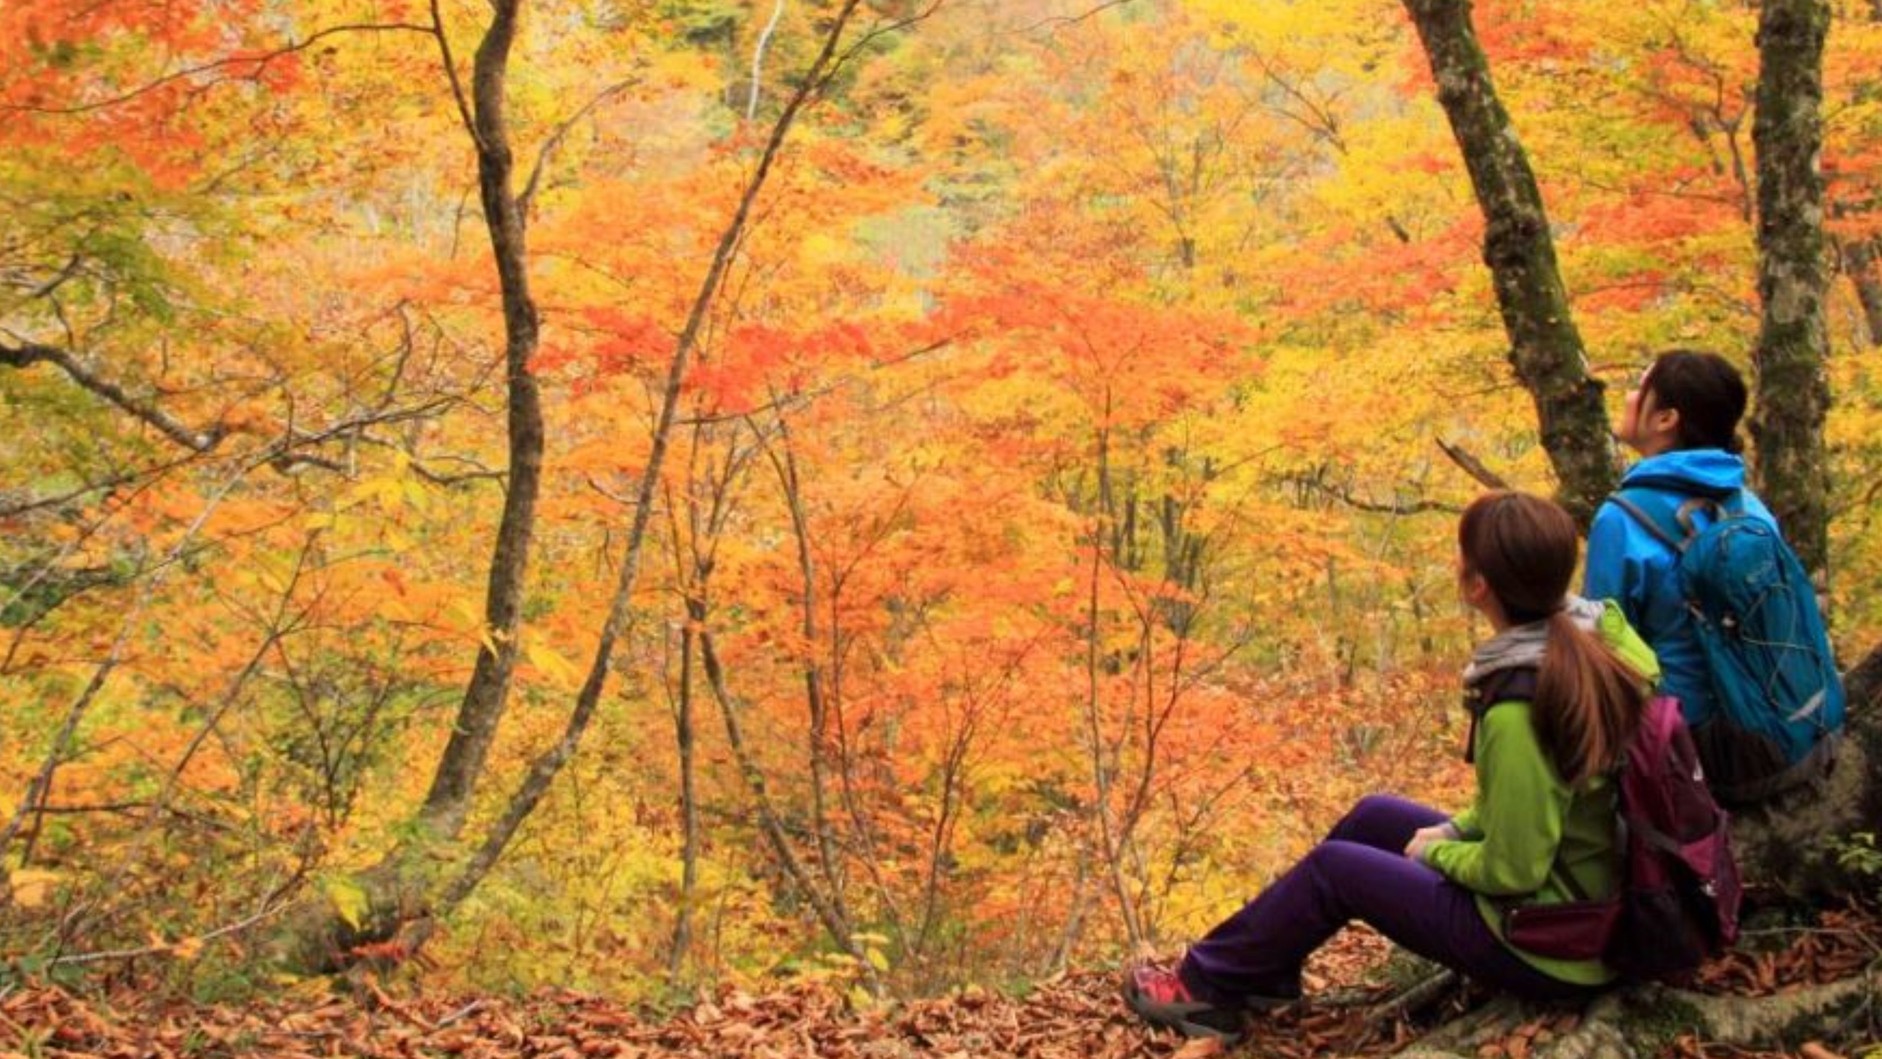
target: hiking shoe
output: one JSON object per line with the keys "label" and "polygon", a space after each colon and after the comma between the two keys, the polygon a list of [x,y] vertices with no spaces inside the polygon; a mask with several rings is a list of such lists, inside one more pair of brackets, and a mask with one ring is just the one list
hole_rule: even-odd
{"label": "hiking shoe", "polygon": [[1174,970],[1147,965],[1130,968],[1124,978],[1123,995],[1128,1006],[1149,1024],[1174,1029],[1190,1038],[1213,1037],[1229,1044],[1238,1041],[1244,1033],[1245,1019],[1242,1010],[1218,1006],[1196,999]]}

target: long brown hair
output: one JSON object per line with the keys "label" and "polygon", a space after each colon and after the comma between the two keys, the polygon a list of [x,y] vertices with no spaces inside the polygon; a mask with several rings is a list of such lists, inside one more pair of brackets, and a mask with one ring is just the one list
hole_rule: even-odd
{"label": "long brown hair", "polygon": [[1564,610],[1577,556],[1578,536],[1574,522],[1566,511],[1550,500],[1518,492],[1494,492],[1478,498],[1463,513],[1457,535],[1465,570],[1481,575],[1513,625],[1547,621],[1547,644],[1539,670],[1532,717],[1537,737],[1563,781],[1573,785],[1616,766],[1642,712],[1647,691],[1643,679],[1597,635],[1579,627]]}

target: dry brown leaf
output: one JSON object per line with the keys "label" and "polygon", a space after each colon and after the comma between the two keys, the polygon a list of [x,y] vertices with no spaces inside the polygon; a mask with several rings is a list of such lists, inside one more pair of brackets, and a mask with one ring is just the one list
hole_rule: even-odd
{"label": "dry brown leaf", "polygon": [[1819,1042],[1811,1041],[1803,1044],[1799,1049],[1800,1059],[1844,1059],[1841,1055],[1831,1050]]}
{"label": "dry brown leaf", "polygon": [[1221,1040],[1214,1038],[1197,1038],[1187,1042],[1173,1054],[1172,1059],[1205,1059],[1209,1057],[1222,1055],[1225,1051],[1225,1046]]}

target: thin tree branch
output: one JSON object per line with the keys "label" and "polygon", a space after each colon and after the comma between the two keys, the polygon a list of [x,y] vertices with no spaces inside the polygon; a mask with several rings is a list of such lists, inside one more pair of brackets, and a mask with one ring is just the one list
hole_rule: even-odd
{"label": "thin tree branch", "polygon": [[430,11],[433,24],[425,30],[436,38],[441,52],[441,59],[460,118],[474,145],[481,153],[486,147],[470,109],[448,40],[448,36],[444,26],[438,0],[430,0]]}
{"label": "thin tree branch", "polygon": [[1106,0],[1077,15],[1048,17],[1035,22],[1017,31],[1021,34],[1030,33],[1041,28],[1073,25],[1088,20],[1108,9],[1119,7],[1131,2],[1131,0]]}
{"label": "thin tree branch", "polygon": [[1337,486],[1315,478],[1301,478],[1300,484],[1320,492],[1354,510],[1371,513],[1402,515],[1426,513],[1438,513],[1457,514],[1462,510],[1458,505],[1448,502],[1425,499],[1382,501],[1360,496],[1349,486]]}
{"label": "thin tree branch", "polygon": [[518,198],[518,210],[526,217],[530,211],[547,163],[552,155],[560,146],[574,126],[603,102],[621,93],[639,82],[641,78],[637,76],[621,80],[605,88],[592,97],[557,127],[543,143],[524,189]]}
{"label": "thin tree branch", "polygon": [[80,386],[107,400],[153,427],[177,444],[199,453],[209,452],[218,444],[226,431],[220,424],[207,431],[195,431],[150,402],[133,397],[121,387],[89,370],[65,349],[29,342],[17,347],[0,346],[0,364],[23,369],[40,362],[53,364]]}
{"label": "thin tree branch", "polygon": [[302,40],[293,42],[272,51],[251,55],[231,56],[196,65],[158,78],[119,95],[86,103],[67,106],[42,106],[30,104],[0,104],[0,111],[7,111],[53,115],[72,115],[104,109],[134,100],[175,82],[218,69],[248,64],[254,67],[246,76],[255,77],[269,64],[288,55],[302,51],[328,37],[351,32],[388,32],[409,31],[429,34],[433,32],[430,27],[410,23],[395,22],[391,23],[357,23],[337,25],[319,30]]}
{"label": "thin tree branch", "polygon": [[[49,965],[81,965],[116,960],[125,960],[173,952],[177,946],[174,942],[135,948],[63,955],[48,961]],[[208,932],[194,939],[199,942],[208,942],[246,931],[274,917],[290,906],[290,902],[278,900],[287,889],[282,887],[261,910],[243,919]]]}
{"label": "thin tree branch", "polygon": [[772,13],[759,38],[754,47],[751,69],[746,112],[747,122],[755,120],[760,96],[763,60],[770,41],[780,21],[785,9],[785,0],[776,0]]}
{"label": "thin tree branch", "polygon": [[1447,457],[1473,479],[1489,489],[1498,490],[1506,490],[1510,487],[1507,481],[1490,469],[1479,459],[1461,447],[1448,443],[1441,438],[1435,438],[1436,444]]}

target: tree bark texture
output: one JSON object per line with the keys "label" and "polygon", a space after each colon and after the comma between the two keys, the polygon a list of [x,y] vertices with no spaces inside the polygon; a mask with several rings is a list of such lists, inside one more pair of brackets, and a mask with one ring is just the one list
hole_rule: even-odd
{"label": "tree bark texture", "polygon": [[1864,883],[1838,862],[1837,853],[1856,831],[1874,831],[1882,816],[1882,645],[1877,645],[1843,676],[1847,700],[1847,727],[1833,771],[1817,785],[1785,793],[1769,804],[1734,815],[1732,835],[1737,860],[1747,881],[1811,900],[1832,899],[1861,890]]}
{"label": "tree bark texture", "polygon": [[1831,15],[1827,0],[1764,0],[1758,31],[1760,66],[1753,131],[1758,177],[1758,285],[1762,306],[1761,328],[1753,360],[1757,397],[1751,431],[1756,445],[1759,490],[1807,569],[1821,572],[1827,564],[1828,476],[1823,427],[1829,403],[1826,363],[1828,347],[1824,303],[1829,275],[1823,226],[1824,190],[1819,165],[1822,137],[1822,58]]}
{"label": "tree bark texture", "polygon": [[[1536,1036],[1528,1059],[1642,1059],[1670,1053],[1679,1037],[1686,1034],[1724,1049],[1796,1048],[1795,1041],[1821,1036],[1862,1010],[1874,994],[1878,979],[1873,968],[1853,977],[1761,997],[1717,996],[1655,984],[1623,987],[1605,993],[1585,1007],[1578,1024],[1570,1032],[1547,1038]],[[1502,997],[1475,1012],[1444,1023],[1396,1055],[1398,1059],[1461,1059],[1493,1051],[1546,1008]]]}
{"label": "tree bark texture", "polygon": [[1862,312],[1870,346],[1882,348],[1882,238],[1870,238],[1850,242],[1844,248],[1844,260]]}
{"label": "tree bark texture", "polygon": [[1587,373],[1584,345],[1573,322],[1539,187],[1509,118],[1497,96],[1486,58],[1471,25],[1469,0],[1403,0],[1423,43],[1444,109],[1470,175],[1476,197],[1486,223],[1484,259],[1492,273],[1499,309],[1511,346],[1509,360],[1536,405],[1542,443],[1558,478],[1560,499],[1586,528],[1598,504],[1618,484],[1601,382]]}
{"label": "tree bark texture", "polygon": [[1850,734],[1849,742],[1860,748],[1866,759],[1862,764],[1863,783],[1856,816],[1873,830],[1882,819],[1882,644],[1876,644],[1860,662],[1844,674]]}
{"label": "tree bark texture", "polygon": [[509,464],[506,494],[486,588],[485,622],[486,642],[480,649],[449,740],[439,762],[422,810],[426,823],[440,836],[454,838],[460,833],[506,704],[517,657],[520,623],[543,456],[544,430],[539,389],[529,363],[539,341],[539,314],[529,289],[526,255],[526,217],[512,190],[514,159],[505,114],[507,63],[516,32],[521,0],[495,0],[491,22],[473,64],[471,130],[476,149],[480,197],[500,283],[505,335]]}

